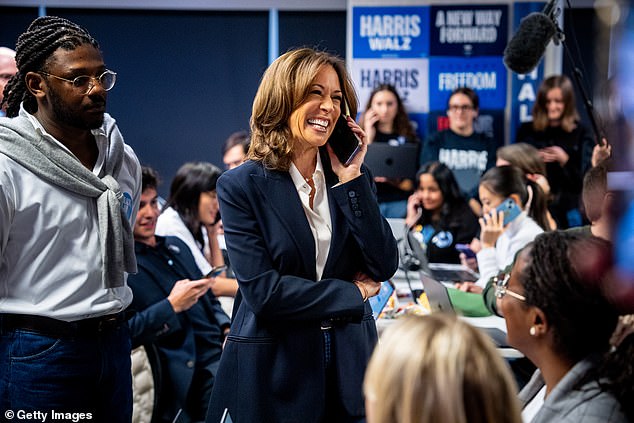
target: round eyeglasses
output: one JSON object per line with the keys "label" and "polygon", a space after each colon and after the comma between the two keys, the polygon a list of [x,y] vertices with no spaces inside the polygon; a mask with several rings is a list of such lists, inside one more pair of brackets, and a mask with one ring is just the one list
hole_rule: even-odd
{"label": "round eyeglasses", "polygon": [[493,278],[493,282],[495,285],[495,295],[498,299],[502,299],[506,294],[521,301],[526,301],[526,297],[511,290],[507,288],[510,278],[510,274],[501,273]]}
{"label": "round eyeglasses", "polygon": [[109,70],[107,70],[97,77],[84,75],[75,77],[74,79],[69,79],[41,71],[41,75],[49,76],[70,83],[84,95],[89,94],[97,81],[105,91],[109,91],[114,87],[116,80],[116,73]]}

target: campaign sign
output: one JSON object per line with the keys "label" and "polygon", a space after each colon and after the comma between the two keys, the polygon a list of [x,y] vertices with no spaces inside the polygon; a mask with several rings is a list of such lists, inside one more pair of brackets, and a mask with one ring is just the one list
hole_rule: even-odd
{"label": "campaign sign", "polygon": [[353,58],[412,58],[428,56],[429,46],[429,7],[352,7]]}
{"label": "campaign sign", "polygon": [[479,97],[481,109],[504,109],[506,105],[507,70],[504,65],[501,57],[485,57],[465,58],[448,57],[438,58],[430,58],[429,67],[429,84],[430,106],[431,110],[446,110],[448,98],[451,92],[456,88],[465,86],[474,89]]}
{"label": "campaign sign", "polygon": [[429,59],[385,59],[381,60],[369,59],[355,59],[350,65],[350,72],[359,97],[360,109],[364,108],[373,89],[380,84],[391,84],[396,88],[406,108],[409,113],[424,113],[429,110],[428,73]]}
{"label": "campaign sign", "polygon": [[[509,123],[510,142],[515,142],[516,133],[521,124],[533,120],[531,115],[538,89],[544,75],[544,61],[542,59],[536,68],[530,73],[523,75],[510,71],[511,77],[511,115]],[[521,20],[529,14],[533,12],[540,12],[545,4],[541,2],[527,2],[525,3],[515,3],[514,8],[514,18],[513,27],[515,28],[514,33],[519,26]]]}
{"label": "campaign sign", "polygon": [[492,5],[433,6],[430,10],[430,56],[478,56],[487,55],[501,56],[507,43],[508,33],[508,5]]}

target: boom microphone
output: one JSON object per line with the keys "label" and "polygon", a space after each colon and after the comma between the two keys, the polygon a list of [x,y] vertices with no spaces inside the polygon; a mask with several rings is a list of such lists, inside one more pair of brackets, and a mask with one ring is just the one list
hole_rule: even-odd
{"label": "boom microphone", "polygon": [[538,12],[533,12],[521,20],[517,32],[507,45],[504,51],[504,56],[503,60],[507,68],[519,74],[525,74],[531,72],[538,64],[543,55],[548,44],[553,37],[557,32],[557,28],[551,15],[551,10],[548,5],[555,2],[551,2],[545,7],[550,13]]}

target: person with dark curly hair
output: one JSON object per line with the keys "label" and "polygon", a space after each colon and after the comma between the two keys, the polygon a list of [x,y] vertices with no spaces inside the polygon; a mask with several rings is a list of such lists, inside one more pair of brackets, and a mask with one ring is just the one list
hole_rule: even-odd
{"label": "person with dark curly hair", "polygon": [[83,414],[85,418],[98,421],[123,422],[131,419],[130,335],[123,311],[132,302],[132,293],[126,282],[127,274],[137,272],[132,231],[141,192],[141,167],[132,149],[126,145],[114,119],[105,112],[108,93],[115,85],[117,74],[107,68],[97,42],[83,27],[60,17],[46,16],[36,19],[18,39],[15,56],[18,72],[5,87],[6,118],[0,118],[0,360],[0,409]]}
{"label": "person with dark curly hair", "polygon": [[606,296],[606,277],[610,264],[610,243],[602,239],[579,235],[563,231],[553,231],[542,234],[520,251],[509,275],[498,275],[496,290],[498,309],[506,321],[509,344],[518,349],[539,368],[519,395],[523,405],[523,421],[535,423],[560,422],[577,423],[600,422],[615,423],[628,422],[632,415],[633,378],[631,361],[633,338],[632,334],[612,349],[609,341],[617,325],[618,311]]}

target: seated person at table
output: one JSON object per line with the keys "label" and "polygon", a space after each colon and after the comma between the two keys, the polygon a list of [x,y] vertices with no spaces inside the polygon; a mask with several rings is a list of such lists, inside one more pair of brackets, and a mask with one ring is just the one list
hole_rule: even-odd
{"label": "seated person at table", "polygon": [[430,263],[460,263],[459,254],[455,247],[456,243],[470,243],[477,234],[479,229],[477,218],[469,207],[466,201],[462,196],[452,172],[447,166],[439,162],[430,162],[422,166],[417,173],[416,178],[418,185],[416,191],[409,197],[407,210],[406,225],[420,234],[420,241],[426,245],[426,255]]}
{"label": "seated person at table", "polygon": [[463,423],[520,423],[521,419],[515,386],[507,366],[489,339],[477,329],[451,315],[441,313],[427,316],[409,316],[397,321],[387,329],[373,353],[365,375],[364,390],[368,423],[435,423],[440,422]]}
{"label": "seated person at table", "polygon": [[139,273],[129,275],[128,283],[134,294],[130,309],[135,312],[129,322],[133,347],[149,343],[154,344],[158,351],[160,371],[160,386],[154,387],[160,392],[157,415],[153,421],[162,422],[185,421],[200,421],[204,419],[221,353],[223,340],[229,329],[230,320],[215,297],[210,293],[211,279],[203,277],[187,245],[177,237],[163,237],[155,235],[155,227],[159,211],[157,203],[157,175],[151,168],[142,167],[142,194],[134,228],[135,248]]}
{"label": "seated person at table", "polygon": [[634,341],[634,336],[630,335],[610,352],[609,340],[617,324],[618,312],[604,295],[605,277],[610,266],[610,244],[601,238],[580,236],[562,231],[553,231],[540,235],[520,252],[509,275],[499,276],[496,292],[498,307],[506,321],[509,343],[528,357],[538,368],[533,377],[520,393],[520,399],[524,405],[522,415],[525,422],[539,423],[556,422],[582,423],[595,422],[624,423],[634,416],[632,400],[634,382],[631,363]]}
{"label": "seated person at table", "polygon": [[476,214],[480,214],[480,205],[477,199],[478,189],[478,181],[485,171],[495,165],[495,154],[497,145],[494,139],[484,133],[476,132],[474,124],[479,112],[479,97],[473,89],[466,87],[458,87],[450,94],[447,106],[447,114],[449,122],[449,128],[432,134],[426,139],[422,149],[421,158],[421,163],[432,161],[439,161],[445,164],[453,171],[461,191]]}
{"label": "seated person at table", "polygon": [[575,92],[572,81],[566,75],[552,75],[541,82],[532,110],[532,120],[521,124],[517,131],[515,141],[527,143],[537,147],[546,165],[546,174],[551,188],[552,200],[549,205],[550,212],[557,223],[557,227],[563,229],[574,226],[580,226],[582,222],[579,208],[583,174],[590,166],[595,144],[591,130],[581,122],[579,113],[576,107]]}
{"label": "seated person at table", "polygon": [[[530,144],[522,143],[515,143],[498,148],[496,154],[496,166],[512,165],[517,167],[525,173],[526,178],[538,184],[544,193],[548,201],[550,197],[550,186],[546,177],[546,165],[539,153],[539,150]],[[546,214],[550,230],[557,229],[557,225],[554,219],[547,209]]]}
{"label": "seated person at table", "polygon": [[[175,236],[181,239],[189,247],[202,275],[210,272],[212,267],[225,266],[223,255],[218,242],[217,232],[219,225],[219,208],[216,190],[216,182],[221,173],[220,169],[210,163],[204,162],[189,162],[180,167],[170,186],[170,193],[165,207],[158,218],[156,228],[156,234],[163,236]],[[232,278],[227,278],[225,273],[213,279],[211,288],[215,296],[235,297],[238,288],[237,281]]]}
{"label": "seated person at table", "polygon": [[[516,253],[529,242],[548,227],[546,216],[546,203],[543,192],[537,184],[527,179],[521,170],[513,166],[501,166],[492,168],[486,172],[480,180],[479,193],[483,208],[483,215],[479,220],[481,231],[479,240],[474,240],[471,244],[471,249],[476,252],[478,269],[480,274],[480,279],[475,283],[465,282],[459,285],[461,290],[481,293],[487,282],[512,262]],[[512,201],[512,205],[517,207],[519,212],[513,220],[504,222],[506,212],[495,209],[508,199]]]}
{"label": "seated person at table", "polygon": [[[370,95],[361,120],[360,125],[366,132],[368,144],[375,142],[398,146],[406,143],[418,144],[419,140],[406,112],[405,107],[395,87],[388,84],[381,84],[374,89]],[[406,211],[407,199],[413,188],[413,183],[410,178],[396,179],[389,178],[379,175],[375,175],[375,180],[377,187],[377,194],[382,215],[387,218],[404,218]]]}
{"label": "seated person at table", "polygon": [[[584,178],[584,183],[582,191],[582,195],[585,211],[590,224],[585,226],[569,228],[566,232],[584,236],[595,236],[610,241],[612,240],[612,231],[610,219],[611,216],[610,209],[613,203],[613,195],[607,188],[607,173],[606,162],[588,170]],[[491,278],[488,282],[483,294],[486,307],[493,313],[498,314],[497,305],[494,294],[495,288],[494,282],[495,278]],[[511,265],[506,268],[502,273],[509,273]]]}

